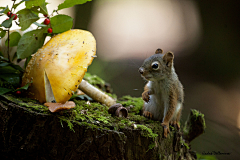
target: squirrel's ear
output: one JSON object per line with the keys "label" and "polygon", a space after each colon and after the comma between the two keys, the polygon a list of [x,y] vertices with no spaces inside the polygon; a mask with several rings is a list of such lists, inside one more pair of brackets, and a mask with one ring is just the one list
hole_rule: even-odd
{"label": "squirrel's ear", "polygon": [[163,61],[166,63],[167,67],[168,67],[172,66],[174,57],[174,54],[171,52],[167,52],[163,57]]}
{"label": "squirrel's ear", "polygon": [[163,50],[159,48],[155,51],[155,54],[159,54],[163,53]]}

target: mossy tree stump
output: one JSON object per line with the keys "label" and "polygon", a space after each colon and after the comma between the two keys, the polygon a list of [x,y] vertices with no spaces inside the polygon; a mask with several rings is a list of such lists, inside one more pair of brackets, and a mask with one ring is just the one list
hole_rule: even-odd
{"label": "mossy tree stump", "polygon": [[[50,113],[46,107],[36,101],[17,97],[11,95],[0,96],[0,111],[1,115],[0,122],[0,159],[55,159],[59,160],[64,159],[95,159],[114,159],[118,160],[123,159],[127,159],[131,160],[138,159],[152,159],[196,159],[195,154],[189,148],[182,138],[181,133],[177,131],[173,128],[167,138],[163,138],[163,130],[160,122],[149,120],[141,116],[130,113],[128,118],[111,117],[103,108],[107,108],[97,103],[91,103],[90,107],[84,100],[74,100],[77,106],[73,109],[56,113]],[[95,118],[90,114],[94,114]],[[89,109],[83,108],[83,106]]]}

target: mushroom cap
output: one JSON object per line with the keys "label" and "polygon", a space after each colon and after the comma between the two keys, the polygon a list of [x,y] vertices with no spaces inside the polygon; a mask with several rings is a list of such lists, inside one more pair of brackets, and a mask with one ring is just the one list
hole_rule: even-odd
{"label": "mushroom cap", "polygon": [[33,82],[29,85],[27,96],[31,98],[39,100],[41,103],[55,101],[59,103],[64,103],[69,100],[72,95],[77,89],[83,78],[88,66],[91,64],[96,54],[96,43],[95,39],[91,33],[87,31],[77,29],[73,29],[60,34],[56,35],[34,54],[31,59],[27,66],[24,74],[22,80],[22,87],[28,83]]}

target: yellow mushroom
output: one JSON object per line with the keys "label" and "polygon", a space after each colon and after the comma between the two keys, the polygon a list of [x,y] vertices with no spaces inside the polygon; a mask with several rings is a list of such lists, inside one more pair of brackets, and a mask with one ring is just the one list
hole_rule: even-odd
{"label": "yellow mushroom", "polygon": [[71,98],[72,94],[76,91],[78,87],[85,93],[91,97],[95,100],[110,107],[117,102],[112,98],[85,81],[82,80],[87,69],[96,55],[96,43],[95,39],[91,33],[87,31],[76,29],[74,29],[55,36],[32,56],[32,57],[26,68],[25,72],[22,79],[22,86],[32,82],[29,86],[27,93],[28,97],[39,100],[41,103],[50,102],[57,102],[58,104],[54,104],[47,103],[48,107],[54,106],[54,109],[50,110],[54,112],[61,110],[61,107],[66,106],[62,109],[65,109],[73,107],[73,105],[69,105],[72,107],[66,107],[70,103],[66,102]]}
{"label": "yellow mushroom", "polygon": [[95,39],[91,33],[87,31],[77,29],[73,29],[65,32],[61,34],[56,35],[34,54],[31,59],[26,68],[22,81],[22,87],[28,83],[32,82],[29,87],[27,95],[28,97],[39,100],[42,103],[55,101],[59,103],[64,103],[69,100],[73,93],[77,90],[78,86],[81,82],[88,67],[92,62],[96,54],[96,43]]}

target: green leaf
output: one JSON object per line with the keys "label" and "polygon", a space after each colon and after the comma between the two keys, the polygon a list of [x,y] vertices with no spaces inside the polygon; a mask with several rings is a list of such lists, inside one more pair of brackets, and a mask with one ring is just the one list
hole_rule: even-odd
{"label": "green leaf", "polygon": [[20,74],[20,72],[12,67],[12,66],[9,65],[12,63],[8,63],[10,64],[2,67],[0,67],[0,74],[1,72],[0,76],[3,74]]}
{"label": "green leaf", "polygon": [[92,1],[90,0],[66,0],[58,6],[58,10],[60,10],[66,8],[73,7],[74,5],[83,4],[89,1]]}
{"label": "green leaf", "polygon": [[12,60],[13,62],[17,57],[17,53],[15,52],[13,57]]}
{"label": "green leaf", "polygon": [[2,39],[5,35],[6,33],[6,31],[1,28],[0,29],[0,36]]}
{"label": "green leaf", "polygon": [[10,19],[3,21],[1,25],[6,28],[10,28],[12,25],[12,21],[15,16],[12,16]]}
{"label": "green leaf", "polygon": [[44,24],[40,24],[36,22],[32,23],[36,25],[39,27],[46,27],[48,26]]}
{"label": "green leaf", "polygon": [[[9,61],[8,58],[6,58],[1,55],[0,58],[1,62],[2,60],[5,61]],[[2,54],[2,53],[1,52],[1,54]]]}
{"label": "green leaf", "polygon": [[4,67],[10,64],[6,62],[0,62],[0,67]]}
{"label": "green leaf", "polygon": [[6,74],[2,74],[1,73],[0,78],[6,81],[10,84],[15,87],[18,87],[20,83],[20,74],[12,73],[4,73]]}
{"label": "green leaf", "polygon": [[25,71],[18,65],[16,65],[12,63],[10,63],[10,66],[15,69],[23,73]]}
{"label": "green leaf", "polygon": [[28,83],[24,86],[15,90],[14,92],[21,90],[27,90],[29,86],[32,82],[32,81],[29,83]]}
{"label": "green leaf", "polygon": [[[1,67],[0,68],[0,79],[6,81],[10,86],[17,87],[19,86],[21,80],[22,74],[19,70],[17,70],[11,66],[11,63],[9,63],[9,65]],[[9,88],[8,86],[7,88]]]}
{"label": "green leaf", "polygon": [[[23,72],[23,69],[19,66],[9,62],[6,62],[0,61],[0,79],[1,87],[5,86],[4,87],[6,88],[19,87],[19,86]],[[1,85],[4,84],[6,85]]]}
{"label": "green leaf", "polygon": [[20,40],[18,44],[17,51],[17,55],[18,59],[23,59],[30,56],[31,55],[37,51],[43,45],[45,38],[47,34],[44,34],[44,33],[46,30],[46,28],[41,28],[43,29],[39,29],[28,32],[23,35]]}
{"label": "green leaf", "polygon": [[35,7],[33,7],[31,8],[32,12],[38,15],[38,14],[42,12],[39,6]]}
{"label": "green leaf", "polygon": [[[12,47],[17,46],[19,41],[21,37],[20,33],[16,32],[12,32],[9,36],[10,40],[9,44],[11,48]],[[8,46],[8,38],[5,42],[5,45]]]}
{"label": "green leaf", "polygon": [[30,1],[26,1],[25,4],[26,8],[30,9],[31,8],[36,6],[40,6],[45,3],[45,0],[28,0]]}
{"label": "green leaf", "polygon": [[61,33],[71,29],[73,25],[73,18],[69,16],[65,15],[60,15],[62,14],[58,15],[57,15],[53,17],[50,19],[51,23],[51,26],[53,30],[53,33]]}
{"label": "green leaf", "polygon": [[38,7],[40,9],[40,13],[44,14],[48,14],[46,6],[47,2],[46,4],[45,0],[28,0],[30,1],[26,1],[25,4],[26,8],[29,9],[36,7]]}
{"label": "green leaf", "polygon": [[10,11],[7,5],[5,8],[4,7],[0,7],[0,9],[3,9],[3,10],[0,11],[0,13],[3,13],[8,14],[6,13]]}
{"label": "green leaf", "polygon": [[35,14],[29,9],[22,9],[24,10],[20,10],[17,14],[19,14],[19,20],[21,28],[22,31],[28,28],[32,23],[37,21],[39,18],[36,14]]}
{"label": "green leaf", "polygon": [[4,88],[0,87],[0,95],[2,95],[13,90],[13,89]]}
{"label": "green leaf", "polygon": [[27,56],[25,63],[24,62],[24,67],[25,69],[31,59],[32,57],[33,56],[29,56],[28,58]]}

